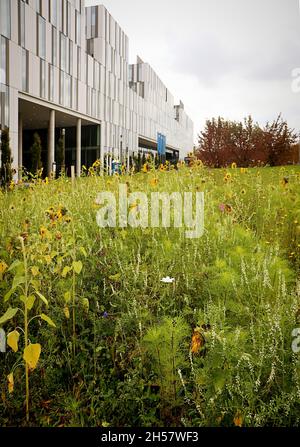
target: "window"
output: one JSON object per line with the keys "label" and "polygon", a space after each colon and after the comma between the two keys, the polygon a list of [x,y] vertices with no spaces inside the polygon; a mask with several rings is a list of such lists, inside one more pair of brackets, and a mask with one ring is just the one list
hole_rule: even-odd
{"label": "window", "polygon": [[25,47],[25,4],[23,1],[19,0],[19,5],[18,16],[19,24],[18,29],[19,33],[18,42],[20,46]]}
{"label": "window", "polygon": [[96,37],[97,35],[97,18],[98,8],[95,6],[91,8],[91,37]]}
{"label": "window", "polygon": [[73,73],[73,43],[70,39],[69,41],[69,69],[68,71],[71,76]]}
{"label": "window", "polygon": [[69,38],[71,35],[71,17],[72,19],[71,10],[71,5],[69,1],[67,3],[67,34]]}
{"label": "window", "polygon": [[43,59],[47,58],[46,57],[46,24],[45,19],[40,16],[38,16],[38,56]]}
{"label": "window", "polygon": [[97,104],[96,97],[96,90],[94,89],[92,89],[91,94],[91,114],[92,116],[96,116],[97,114],[96,108]]}
{"label": "window", "polygon": [[50,17],[50,21],[56,28],[57,26],[57,5],[57,0],[49,0],[49,5]]}
{"label": "window", "polygon": [[52,28],[52,64],[56,66],[57,64],[57,31],[55,27],[53,25]]}
{"label": "window", "polygon": [[77,77],[80,81],[81,79],[81,50],[79,46],[77,49]]}
{"label": "window", "polygon": [[73,104],[72,104],[74,109],[78,110],[78,80],[74,78],[73,79],[72,83],[73,85]]}
{"label": "window", "polygon": [[22,90],[26,92],[28,91],[28,51],[24,49],[22,49]]}
{"label": "window", "polygon": [[11,35],[11,13],[10,8],[11,4],[11,0],[1,0],[0,3],[0,34],[10,39]]}
{"label": "window", "polygon": [[3,125],[1,126],[5,126],[9,127],[9,89],[7,86],[0,84],[0,123]]}
{"label": "window", "polygon": [[40,96],[44,98],[45,98],[46,94],[46,62],[43,60],[41,60],[40,63]]}
{"label": "window", "polygon": [[7,67],[7,39],[1,36],[0,37],[0,84],[8,84]]}
{"label": "window", "polygon": [[60,66],[61,70],[66,71],[67,65],[67,40],[65,36],[61,33],[60,36]]}
{"label": "window", "polygon": [[54,102],[54,67],[51,65],[49,65],[49,100],[52,102]]}
{"label": "window", "polygon": [[71,76],[67,75],[65,75],[65,106],[71,108],[72,95],[72,91]]}
{"label": "window", "polygon": [[90,115],[91,115],[91,88],[89,87],[87,87],[87,114]]}
{"label": "window", "polygon": [[64,96],[64,79],[65,79],[64,77],[65,75],[63,71],[60,71],[60,96],[59,101],[60,99],[60,104],[63,104]]}
{"label": "window", "polygon": [[58,11],[58,22],[59,30],[62,31],[63,31],[63,0],[58,0],[57,13]]}
{"label": "window", "polygon": [[77,10],[76,12],[76,16],[75,33],[75,41],[77,45],[80,45],[81,31],[81,17],[79,12]]}

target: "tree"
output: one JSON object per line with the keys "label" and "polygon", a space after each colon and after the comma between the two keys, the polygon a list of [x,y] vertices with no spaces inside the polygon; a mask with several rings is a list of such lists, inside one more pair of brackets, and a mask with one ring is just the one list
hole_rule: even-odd
{"label": "tree", "polygon": [[58,141],[56,148],[56,160],[58,168],[60,171],[64,169],[65,163],[65,156],[64,139],[62,135],[61,135]]}
{"label": "tree", "polygon": [[30,147],[32,166],[32,172],[35,174],[39,174],[42,168],[42,163],[41,156],[42,150],[41,139],[38,133],[36,131],[33,136],[33,144],[31,148]]}
{"label": "tree", "polygon": [[198,158],[208,165],[217,168],[232,164],[234,162],[243,167],[251,166],[262,162],[266,164],[268,163],[273,166],[293,161],[294,157],[292,148],[297,140],[298,136],[293,130],[289,129],[286,121],[283,121],[280,114],[272,124],[267,123],[263,129],[249,116],[242,121],[244,122],[227,121],[220,117],[217,119],[208,120],[204,129],[199,136],[199,147],[197,153]]}
{"label": "tree", "polygon": [[217,119],[207,120],[205,128],[199,135],[199,147],[201,154],[204,159],[203,161],[207,163],[208,165],[216,167],[221,167],[222,165],[223,154],[224,144],[224,139],[226,134],[225,129],[226,125],[224,120],[220,117]]}
{"label": "tree", "polygon": [[289,129],[287,122],[283,120],[280,114],[277,118],[273,123],[267,123],[264,130],[264,139],[265,149],[268,155],[268,164],[271,166],[275,166],[279,164],[282,159],[287,153],[291,151],[291,146],[297,142],[298,136],[292,129]]}
{"label": "tree", "polygon": [[5,128],[2,132],[1,145],[1,163],[0,176],[1,186],[7,188],[10,184],[13,178],[13,174],[12,165],[13,159],[11,153],[10,142],[9,129]]}

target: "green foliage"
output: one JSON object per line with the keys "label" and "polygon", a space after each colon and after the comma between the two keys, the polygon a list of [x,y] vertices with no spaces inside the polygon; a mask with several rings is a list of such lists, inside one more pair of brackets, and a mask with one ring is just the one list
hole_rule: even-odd
{"label": "green foliage", "polygon": [[0,177],[0,181],[1,187],[5,188],[9,187],[12,181],[13,177],[12,164],[13,160],[11,152],[10,143],[9,129],[5,128],[2,132],[1,145],[1,162]]}
{"label": "green foliage", "polygon": [[161,398],[167,404],[175,406],[178,400],[179,378],[178,371],[187,366],[186,358],[182,352],[187,351],[189,330],[187,323],[182,318],[178,317],[173,319],[169,318],[164,318],[163,322],[149,329],[143,339],[145,346],[147,360],[152,359],[154,363],[152,366],[159,381]]}
{"label": "green foliage", "polygon": [[33,136],[33,144],[30,149],[32,165],[32,171],[35,175],[36,174],[40,173],[42,168],[42,162],[41,157],[42,149],[41,140],[39,135],[36,131]]}

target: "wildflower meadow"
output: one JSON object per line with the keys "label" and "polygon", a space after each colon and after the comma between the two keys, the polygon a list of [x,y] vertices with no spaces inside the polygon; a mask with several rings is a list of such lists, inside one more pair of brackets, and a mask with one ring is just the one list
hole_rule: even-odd
{"label": "wildflower meadow", "polygon": [[[15,185],[0,193],[0,426],[103,427],[227,427],[300,426],[300,343],[297,330],[300,326],[300,166],[239,169],[235,164],[225,169],[210,169],[196,163],[190,166],[152,168],[148,165],[138,174],[106,176],[97,173],[76,179],[62,178]],[[97,217],[100,207],[97,197],[103,190],[117,195],[121,184],[127,186],[128,193],[179,192],[204,192],[204,234],[197,238],[186,238],[186,229],[174,226],[98,228]],[[139,212],[139,201],[129,207]]]}

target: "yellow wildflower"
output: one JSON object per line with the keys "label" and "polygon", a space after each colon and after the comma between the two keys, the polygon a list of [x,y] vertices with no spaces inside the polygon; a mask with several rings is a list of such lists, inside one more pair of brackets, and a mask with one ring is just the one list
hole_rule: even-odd
{"label": "yellow wildflower", "polygon": [[8,266],[7,265],[4,261],[0,260],[0,277],[2,278],[3,273],[7,270]]}
{"label": "yellow wildflower", "polygon": [[150,180],[150,184],[152,187],[156,187],[157,186],[159,181],[158,180],[157,178],[154,178]]}
{"label": "yellow wildflower", "polygon": [[44,226],[41,226],[40,229],[39,233],[42,239],[46,239],[49,238],[50,233],[49,233],[48,229]]}

